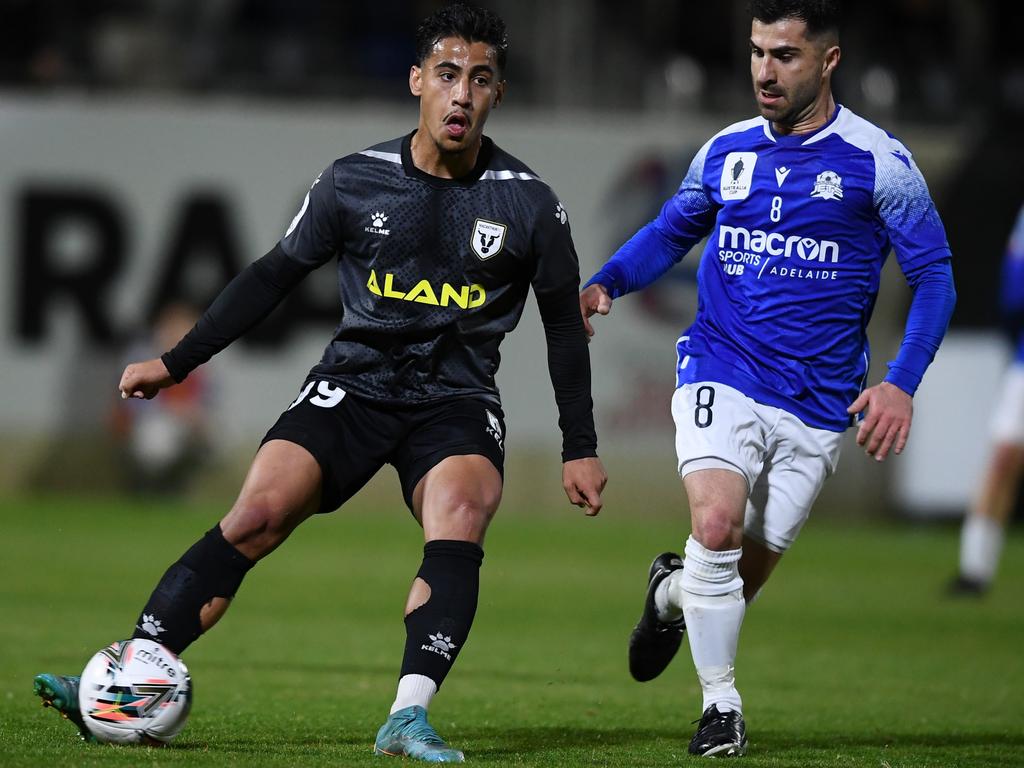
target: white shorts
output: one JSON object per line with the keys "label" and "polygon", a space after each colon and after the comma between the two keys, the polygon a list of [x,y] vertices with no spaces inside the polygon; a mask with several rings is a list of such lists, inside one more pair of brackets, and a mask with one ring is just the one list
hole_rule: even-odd
{"label": "white shorts", "polygon": [[676,427],[676,450],[681,478],[697,470],[716,468],[735,471],[746,479],[749,493],[744,525],[745,534],[776,552],[782,553],[792,544],[807,518],[825,479],[834,472],[839,458],[842,433],[809,427],[792,414],[779,408],[759,404],[733,388],[714,381],[681,385],[672,399],[672,412]]}
{"label": "white shorts", "polygon": [[993,440],[999,443],[1009,443],[1017,445],[1024,445],[1024,363],[1015,362],[1007,371],[1003,378],[1003,385],[992,415],[990,430]]}

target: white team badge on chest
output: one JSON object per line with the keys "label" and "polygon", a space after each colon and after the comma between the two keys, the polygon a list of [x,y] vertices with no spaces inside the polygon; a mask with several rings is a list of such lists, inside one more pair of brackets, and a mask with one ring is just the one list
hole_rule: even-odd
{"label": "white team badge on chest", "polygon": [[842,178],[832,170],[827,170],[818,174],[810,196],[826,200],[843,199]]}
{"label": "white team badge on chest", "polygon": [[720,184],[720,192],[723,200],[741,200],[747,198],[751,190],[753,172],[757,161],[757,154],[753,152],[731,152],[725,157]]}
{"label": "white team badge on chest", "polygon": [[478,218],[475,220],[471,240],[471,246],[474,253],[482,260],[487,260],[501,251],[507,230],[507,225]]}

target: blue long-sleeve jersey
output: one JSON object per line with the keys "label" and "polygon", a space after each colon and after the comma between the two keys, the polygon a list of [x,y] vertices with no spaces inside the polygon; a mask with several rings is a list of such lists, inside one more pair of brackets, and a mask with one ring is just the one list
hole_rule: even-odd
{"label": "blue long-sleeve jersey", "polygon": [[624,245],[588,283],[601,283],[614,298],[648,285],[677,262],[701,239],[710,234],[698,272],[698,309],[693,325],[678,339],[678,383],[714,381],[734,387],[756,401],[788,410],[810,426],[842,432],[850,423],[846,410],[864,385],[870,359],[866,330],[877,296],[881,269],[889,251],[894,250],[914,294],[903,343],[886,379],[913,395],[946,329],[955,299],[948,242],[926,185],[906,146],[841,105],[828,123],[813,134],[778,136],[763,117],[734,124],[710,139],[696,155],[677,193],[665,204],[659,216]]}

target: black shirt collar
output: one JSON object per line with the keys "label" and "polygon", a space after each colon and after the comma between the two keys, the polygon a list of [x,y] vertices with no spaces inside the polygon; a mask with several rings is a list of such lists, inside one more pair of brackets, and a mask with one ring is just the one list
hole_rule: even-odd
{"label": "black shirt collar", "polygon": [[439,177],[429,174],[415,166],[411,153],[411,141],[416,132],[415,130],[403,138],[401,146],[401,161],[406,176],[420,180],[437,187],[466,186],[473,184],[479,179],[489,166],[493,153],[494,146],[492,140],[486,136],[482,136],[482,144],[474,167],[469,174],[459,178],[453,179]]}

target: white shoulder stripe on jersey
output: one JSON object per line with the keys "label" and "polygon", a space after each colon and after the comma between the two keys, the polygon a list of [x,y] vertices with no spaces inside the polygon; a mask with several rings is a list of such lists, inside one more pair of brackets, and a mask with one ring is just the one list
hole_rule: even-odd
{"label": "white shoulder stripe on jersey", "polygon": [[[719,138],[731,134],[746,131],[762,122],[767,127],[767,122],[764,118],[758,117],[740,121],[730,125],[713,135],[698,151],[693,159],[686,175],[680,186],[680,190],[690,182],[697,188],[702,187],[703,171],[707,154],[712,146]],[[770,132],[766,127],[766,133],[771,139]]]}
{"label": "white shoulder stripe on jersey", "polygon": [[884,130],[840,105],[840,113],[830,126],[803,142],[804,146],[812,145],[831,135],[835,134],[849,144],[863,151],[879,154],[896,151],[908,156],[910,152],[901,142],[887,134]]}
{"label": "white shoulder stripe on jersey", "polygon": [[480,178],[482,180],[540,180],[539,177],[529,173],[506,170],[494,171],[496,170],[488,170],[483,173]]}
{"label": "white shoulder stripe on jersey", "polygon": [[748,130],[761,124],[767,136],[774,141],[768,126],[768,122],[762,117],[755,117],[736,122],[724,128],[717,133],[709,140],[708,145],[719,138],[730,134],[742,132]]}
{"label": "white shoulder stripe on jersey", "polygon": [[397,164],[401,164],[401,155],[397,153],[382,152],[374,150],[363,150],[359,154]]}

